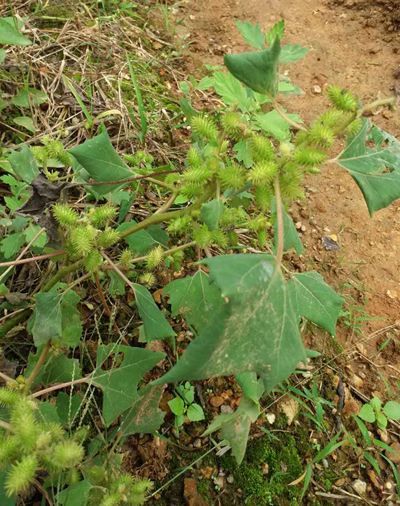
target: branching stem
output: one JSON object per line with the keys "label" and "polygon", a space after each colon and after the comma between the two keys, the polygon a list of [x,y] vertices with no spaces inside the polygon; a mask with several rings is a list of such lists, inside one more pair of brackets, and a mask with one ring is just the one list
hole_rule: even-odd
{"label": "branching stem", "polygon": [[294,121],[289,117],[288,117],[280,106],[280,104],[274,99],[273,98],[272,103],[279,115],[293,127],[299,130],[305,131],[309,131],[305,127],[298,123]]}
{"label": "branching stem", "polygon": [[82,378],[68,382],[57,384],[42,390],[34,393],[29,396],[31,398],[35,398],[40,397],[50,392],[76,385],[78,384],[89,383],[91,379],[91,375],[86,377]]}
{"label": "branching stem", "polygon": [[44,364],[49,351],[51,346],[51,340],[48,340],[45,345],[37,362],[31,374],[26,381],[25,387],[24,390],[25,395],[28,395],[31,387],[34,381],[38,375],[40,371],[40,370]]}

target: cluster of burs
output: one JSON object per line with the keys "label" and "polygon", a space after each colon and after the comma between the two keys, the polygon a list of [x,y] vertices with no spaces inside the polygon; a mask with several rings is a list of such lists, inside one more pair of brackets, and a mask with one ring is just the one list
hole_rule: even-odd
{"label": "cluster of burs", "polygon": [[[199,217],[193,214],[178,218],[170,223],[167,230],[172,234],[185,235],[192,233],[194,238],[201,247],[215,245],[224,248],[237,244],[237,235],[233,229],[240,227],[245,227],[257,233],[261,248],[265,244],[267,237],[266,229],[271,225],[268,218],[275,193],[275,183],[278,176],[281,197],[285,205],[304,196],[302,185],[305,173],[320,174],[319,168],[328,158],[328,153],[337,136],[344,134],[350,136],[358,132],[361,127],[361,120],[356,118],[357,101],[350,93],[337,87],[329,87],[328,95],[334,107],[317,119],[309,129],[300,130],[290,142],[277,143],[252,128],[251,121],[238,111],[227,112],[220,118],[219,125],[210,117],[199,115],[191,119],[191,127],[197,143],[189,150],[187,158],[187,168],[182,175],[172,174],[167,177],[167,181],[180,186],[180,193],[191,199],[201,196],[212,182],[223,192],[229,191],[228,196],[247,188],[253,195],[252,219],[243,207],[226,206],[219,221],[219,227],[210,231],[206,224],[199,223]],[[232,159],[232,142],[237,143],[245,140],[253,164],[249,169]],[[260,214],[254,219],[254,210]]]}
{"label": "cluster of burs", "polygon": [[5,486],[7,495],[31,496],[37,472],[47,474],[49,483],[61,485],[79,483],[83,478],[88,480],[92,486],[90,494],[90,503],[102,506],[115,506],[122,504],[136,506],[144,503],[146,493],[152,488],[152,483],[147,480],[135,482],[132,476],[122,473],[119,468],[107,473],[103,466],[86,463],[85,458],[84,442],[88,434],[87,428],[82,427],[70,434],[58,423],[45,421],[36,401],[25,396],[21,391],[24,382],[14,381],[6,387],[0,389],[0,405],[9,422],[0,429],[0,470],[7,470]]}

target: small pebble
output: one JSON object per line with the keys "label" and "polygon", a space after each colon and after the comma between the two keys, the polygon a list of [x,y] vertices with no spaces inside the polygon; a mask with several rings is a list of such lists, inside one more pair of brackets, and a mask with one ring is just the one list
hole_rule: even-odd
{"label": "small pebble", "polygon": [[327,459],[322,459],[322,463],[325,469],[328,469],[329,467],[329,463]]}
{"label": "small pebble", "polygon": [[312,88],[312,92],[315,94],[321,94],[322,92],[322,90],[320,86],[316,85],[315,84]]}
{"label": "small pebble", "polygon": [[301,227],[301,231],[303,232],[307,232],[305,231],[307,230],[305,225],[302,225]]}
{"label": "small pebble", "polygon": [[221,405],[220,409],[221,411],[221,413],[230,414],[232,414],[234,412],[232,408],[229,406],[225,405]]}
{"label": "small pebble", "polygon": [[200,448],[202,445],[201,439],[196,439],[193,444],[193,447],[198,448]]}
{"label": "small pebble", "polygon": [[275,422],[276,416],[275,414],[271,413],[272,414],[267,414],[266,416],[267,420],[271,425]]}
{"label": "small pebble", "polygon": [[386,482],[384,486],[386,488],[384,489],[391,490],[393,486],[391,482],[387,481],[389,482]]}
{"label": "small pebble", "polygon": [[227,482],[230,484],[234,483],[234,477],[231,475],[227,477]]}
{"label": "small pebble", "polygon": [[359,479],[358,479],[351,483],[354,489],[358,494],[362,495],[366,493],[367,488],[367,484],[361,480]]}
{"label": "small pebble", "polygon": [[301,229],[302,225],[302,223],[300,222],[296,222],[295,226],[297,230]]}

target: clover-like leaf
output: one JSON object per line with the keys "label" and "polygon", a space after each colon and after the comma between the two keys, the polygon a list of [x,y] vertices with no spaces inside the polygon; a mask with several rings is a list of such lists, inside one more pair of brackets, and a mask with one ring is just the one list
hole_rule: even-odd
{"label": "clover-like leaf", "polygon": [[393,420],[400,420],[400,403],[399,403],[395,401],[388,401],[385,405],[383,409],[384,414],[389,418]]}
{"label": "clover-like leaf", "polygon": [[372,423],[376,420],[374,409],[368,404],[364,404],[358,414],[359,417],[364,420],[368,422]]}

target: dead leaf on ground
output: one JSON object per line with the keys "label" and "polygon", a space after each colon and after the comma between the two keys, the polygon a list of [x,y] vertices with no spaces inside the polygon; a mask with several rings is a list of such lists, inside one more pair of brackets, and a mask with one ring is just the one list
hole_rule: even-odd
{"label": "dead leaf on ground", "polygon": [[292,423],[298,411],[299,407],[299,403],[294,399],[286,396],[280,402],[278,406],[281,412],[283,412],[287,417],[288,426],[290,426]]}
{"label": "dead leaf on ground", "polygon": [[195,479],[191,478],[186,478],[184,481],[184,496],[187,506],[208,506],[207,502],[203,498],[200,494],[197,489],[197,483]]}

